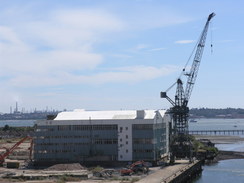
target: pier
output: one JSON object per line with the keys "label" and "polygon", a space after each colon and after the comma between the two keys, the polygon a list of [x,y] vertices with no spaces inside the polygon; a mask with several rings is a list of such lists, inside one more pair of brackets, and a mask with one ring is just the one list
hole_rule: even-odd
{"label": "pier", "polygon": [[244,135],[244,130],[196,130],[192,131],[189,131],[189,134],[194,135]]}
{"label": "pier", "polygon": [[170,166],[163,167],[163,168],[157,171],[138,181],[137,183],[149,183],[147,182],[154,183],[181,183],[189,181],[194,179],[195,177],[200,175],[202,171],[202,161],[196,161],[193,163],[189,163],[189,161],[187,160],[177,160],[175,164]]}

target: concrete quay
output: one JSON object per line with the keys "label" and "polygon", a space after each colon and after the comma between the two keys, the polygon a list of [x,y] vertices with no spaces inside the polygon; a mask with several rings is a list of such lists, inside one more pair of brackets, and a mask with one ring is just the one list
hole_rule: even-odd
{"label": "concrete quay", "polygon": [[193,163],[189,163],[189,161],[187,160],[177,160],[174,165],[168,166],[161,169],[145,177],[138,181],[136,182],[139,183],[149,183],[147,182],[154,183],[180,183],[184,182],[197,174],[199,174],[200,173],[202,169],[201,167],[202,163],[200,161],[196,161]]}

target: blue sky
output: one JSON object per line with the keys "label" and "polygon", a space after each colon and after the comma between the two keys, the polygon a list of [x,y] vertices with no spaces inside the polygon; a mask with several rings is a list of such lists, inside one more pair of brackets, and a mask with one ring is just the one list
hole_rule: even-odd
{"label": "blue sky", "polygon": [[[243,25],[244,13],[244,1],[210,0],[199,1],[189,0],[185,1],[147,0],[74,0],[70,1],[62,0],[20,0],[0,0],[0,93],[1,99],[0,112],[9,112],[10,106],[14,106],[16,101],[26,110],[35,109],[69,109],[82,108],[90,110],[146,109],[154,109],[169,108],[170,104],[165,100],[159,98],[159,92],[167,89],[171,84],[175,82],[193,49],[209,14],[215,12],[216,14],[209,29],[208,36],[197,80],[188,107],[211,107],[215,108],[236,107],[244,108],[244,92],[243,75],[244,61],[243,56],[244,44]],[[168,94],[174,99],[175,88]],[[213,43],[213,54],[210,47]]]}

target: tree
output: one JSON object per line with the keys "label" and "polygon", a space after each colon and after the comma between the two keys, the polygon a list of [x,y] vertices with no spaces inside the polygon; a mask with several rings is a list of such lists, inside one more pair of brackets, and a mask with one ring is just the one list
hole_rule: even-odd
{"label": "tree", "polygon": [[3,129],[3,131],[7,131],[11,129],[10,128],[9,125],[6,124]]}

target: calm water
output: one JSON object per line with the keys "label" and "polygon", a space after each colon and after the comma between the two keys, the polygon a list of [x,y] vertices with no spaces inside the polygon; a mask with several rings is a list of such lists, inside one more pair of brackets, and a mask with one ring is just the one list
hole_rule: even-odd
{"label": "calm water", "polygon": [[189,123],[189,130],[238,130],[244,130],[244,119],[197,119],[197,122],[195,123]]}
{"label": "calm water", "polygon": [[[244,159],[236,160],[224,160],[212,165],[205,166],[204,165],[202,175],[193,183],[244,183]],[[244,129],[244,119],[200,119],[195,123],[189,123],[189,130],[223,130],[227,129],[231,130],[238,129]],[[238,143],[230,144],[216,144],[216,148],[217,146],[220,150],[239,151],[243,151],[244,153],[244,142],[236,142]]]}
{"label": "calm water", "polygon": [[244,183],[244,159],[238,160],[240,159],[236,159],[234,160],[224,160],[212,165],[206,166],[204,166],[204,171],[203,169],[202,175],[193,183]]}
{"label": "calm water", "polygon": [[33,126],[35,121],[36,120],[0,120],[0,127],[5,127],[3,126],[8,125],[14,127],[18,127],[22,126],[20,127]]}

